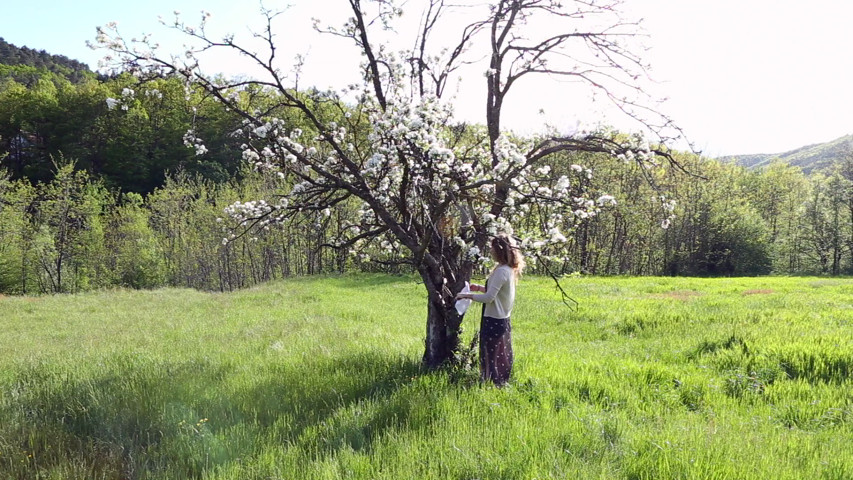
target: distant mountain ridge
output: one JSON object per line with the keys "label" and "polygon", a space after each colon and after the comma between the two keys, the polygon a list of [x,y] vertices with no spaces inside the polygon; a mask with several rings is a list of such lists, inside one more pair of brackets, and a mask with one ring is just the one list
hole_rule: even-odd
{"label": "distant mountain ridge", "polygon": [[[17,67],[21,66],[48,71],[65,78],[74,83],[82,82],[95,77],[95,73],[90,70],[88,65],[61,55],[50,54],[43,50],[37,50],[26,47],[19,47],[6,41],[0,36],[0,65],[5,65],[11,67]],[[21,76],[26,71],[16,71],[17,76]]]}
{"label": "distant mountain ridge", "polygon": [[777,159],[791,165],[800,167],[804,173],[810,173],[828,168],[846,156],[853,155],[853,134],[828,142],[804,146],[787,152],[774,154],[733,155],[718,157],[720,161],[733,162],[751,169],[764,166]]}

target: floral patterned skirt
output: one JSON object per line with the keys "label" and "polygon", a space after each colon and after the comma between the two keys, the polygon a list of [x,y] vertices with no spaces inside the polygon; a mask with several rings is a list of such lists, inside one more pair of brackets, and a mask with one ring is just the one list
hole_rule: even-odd
{"label": "floral patterned skirt", "polygon": [[481,320],[479,350],[481,381],[491,381],[498,386],[503,386],[509,380],[513,363],[513,354],[511,338],[511,324],[509,318],[501,319],[483,316]]}

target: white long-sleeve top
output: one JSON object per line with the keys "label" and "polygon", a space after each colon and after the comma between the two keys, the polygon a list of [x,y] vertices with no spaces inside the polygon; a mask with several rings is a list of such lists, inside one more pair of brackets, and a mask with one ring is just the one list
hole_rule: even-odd
{"label": "white long-sleeve top", "polygon": [[514,274],[512,268],[507,265],[499,265],[490,275],[487,282],[487,292],[480,294],[473,294],[471,298],[475,301],[486,304],[484,314],[486,316],[500,319],[509,318],[514,304],[515,294],[515,283]]}

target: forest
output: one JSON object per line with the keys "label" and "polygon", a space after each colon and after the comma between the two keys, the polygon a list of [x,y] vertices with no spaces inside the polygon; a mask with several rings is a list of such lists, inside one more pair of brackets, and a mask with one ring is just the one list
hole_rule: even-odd
{"label": "forest", "polygon": [[[77,292],[106,287],[152,288],[169,285],[227,291],[293,275],[369,271],[401,273],[413,271],[398,252],[378,239],[335,248],[335,239],[362,215],[358,202],[345,200],[325,209],[305,209],[282,224],[224,241],[233,231],[224,211],[236,202],[262,198],[271,202],[295,184],[293,177],[269,178],[250,168],[239,132],[245,121],[200,88],[190,88],[176,76],[142,80],[129,74],[100,76],[63,57],[18,48],[0,40],[0,293],[11,294]],[[832,166],[807,173],[779,160],[751,169],[684,151],[671,154],[679,168],[646,169],[610,155],[592,152],[558,152],[546,157],[547,173],[554,182],[584,164],[583,188],[609,200],[570,232],[565,256],[546,270],[558,274],[734,276],[751,275],[853,275],[853,152],[842,156]],[[273,104],[275,92],[249,88],[233,93],[236,102]],[[317,107],[331,118],[357,116],[354,106],[341,103]],[[283,118],[289,128],[312,133],[312,126],[296,115]],[[465,143],[465,132],[487,127],[446,125]],[[535,209],[518,223],[544,222]],[[293,92],[310,100],[314,92]],[[544,273],[543,265],[533,265],[533,273]]]}

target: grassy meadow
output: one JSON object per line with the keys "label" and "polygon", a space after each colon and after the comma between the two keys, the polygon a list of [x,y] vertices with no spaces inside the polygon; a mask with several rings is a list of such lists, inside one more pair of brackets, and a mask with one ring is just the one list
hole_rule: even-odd
{"label": "grassy meadow", "polygon": [[[225,295],[173,288],[153,291],[106,291],[69,296],[0,297],[0,479],[566,479],[851,479],[853,469],[853,280],[818,278],[566,278],[562,285],[580,304],[575,310],[564,306],[550,279],[523,277],[512,324],[517,365],[510,385],[502,389],[480,385],[475,372],[425,372],[419,367],[426,311],[423,287],[410,277],[360,275],[339,277],[298,278]],[[476,331],[477,315],[468,315],[465,341]]]}

